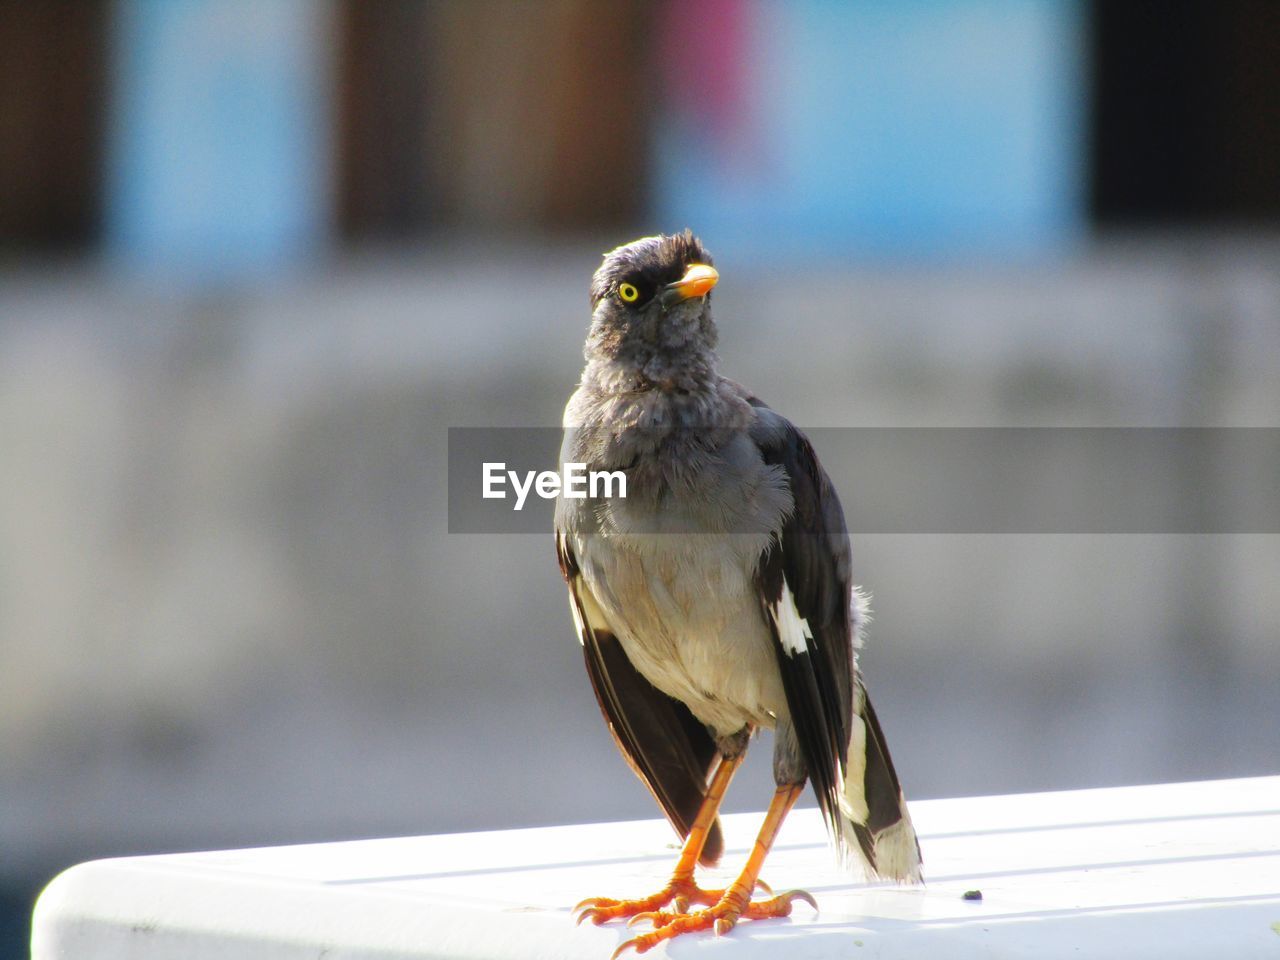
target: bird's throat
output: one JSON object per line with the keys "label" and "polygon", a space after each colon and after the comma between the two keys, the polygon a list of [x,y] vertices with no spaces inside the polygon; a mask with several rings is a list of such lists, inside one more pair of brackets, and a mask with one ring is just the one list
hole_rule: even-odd
{"label": "bird's throat", "polygon": [[597,356],[590,358],[584,371],[583,382],[600,394],[613,395],[655,392],[673,395],[693,396],[714,393],[717,381],[714,355],[707,353],[686,353],[673,354],[663,351],[631,351],[624,355],[611,357]]}

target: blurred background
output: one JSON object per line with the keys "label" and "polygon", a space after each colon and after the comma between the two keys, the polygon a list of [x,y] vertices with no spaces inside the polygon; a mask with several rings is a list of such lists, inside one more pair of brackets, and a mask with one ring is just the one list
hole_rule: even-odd
{"label": "blurred background", "polygon": [[[615,752],[584,676],[549,536],[448,535],[445,450],[448,426],[553,426],[580,370],[589,278],[602,251],[641,234],[692,226],[718,258],[722,366],[804,426],[1280,426],[1280,7],[1266,0],[901,0],[428,2],[380,0],[0,0],[0,956],[23,957],[33,896],[62,867],[106,855],[646,817],[658,810]],[[1109,535],[857,536],[853,550],[877,615],[863,662],[909,796],[918,798],[1280,773],[1280,536]],[[771,791],[767,745],[729,794],[728,810],[762,809]]]}

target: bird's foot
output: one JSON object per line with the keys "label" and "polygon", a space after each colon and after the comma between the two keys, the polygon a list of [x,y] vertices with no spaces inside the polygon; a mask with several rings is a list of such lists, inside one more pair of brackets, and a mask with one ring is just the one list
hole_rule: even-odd
{"label": "bird's foot", "polygon": [[727,933],[742,919],[763,919],[790,915],[794,901],[803,900],[816,910],[818,905],[810,894],[801,890],[789,891],[766,900],[753,901],[735,887],[730,887],[721,898],[706,909],[690,913],[672,913],[664,911],[652,911],[635,914],[630,924],[645,921],[651,922],[655,929],[624,942],[613,953],[611,960],[616,960],[630,948],[640,955],[655,946],[685,933],[713,929],[717,936]]}
{"label": "bird's foot", "polygon": [[[597,926],[618,918],[629,918],[632,923],[642,919],[651,920],[655,917],[685,915],[691,905],[711,906],[723,901],[728,891],[720,889],[709,890],[698,887],[692,877],[673,877],[666,887],[656,893],[641,899],[626,900],[598,897],[587,898],[572,908],[578,924],[588,920]],[[770,895],[772,890],[762,881],[757,881],[757,886]],[[667,913],[659,908],[671,905],[673,910]]]}

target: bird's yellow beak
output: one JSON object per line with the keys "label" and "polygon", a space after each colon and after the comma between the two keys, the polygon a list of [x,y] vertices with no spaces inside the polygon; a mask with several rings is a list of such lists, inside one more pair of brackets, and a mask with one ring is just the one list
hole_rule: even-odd
{"label": "bird's yellow beak", "polygon": [[692,298],[705,296],[717,284],[719,277],[718,271],[709,265],[695,263],[689,266],[681,280],[666,286],[663,291],[661,299],[664,306],[668,307]]}

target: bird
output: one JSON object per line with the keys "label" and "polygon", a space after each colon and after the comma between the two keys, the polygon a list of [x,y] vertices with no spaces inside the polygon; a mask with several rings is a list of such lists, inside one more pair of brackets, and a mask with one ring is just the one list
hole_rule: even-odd
{"label": "bird", "polygon": [[[560,461],[624,474],[627,482],[605,496],[559,496],[555,506],[555,547],[590,682],[616,745],[684,842],[670,879],[656,894],[636,899],[589,897],[573,908],[578,921],[648,923],[652,928],[619,945],[615,957],[701,930],[724,935],[740,921],[788,916],[797,900],[818,906],[805,890],[774,894],[760,879],[762,865],[787,814],[810,781],[838,858],[870,879],[922,883],[921,850],[901,787],[856,661],[868,613],[862,593],[852,583],[851,549],[839,498],[807,435],[748,390],[719,373],[711,298],[720,276],[701,241],[690,230],[636,239],[605,254],[590,283],[591,316],[580,381],[565,406]],[[718,808],[754,734],[772,729],[775,791],[742,872],[724,889],[702,889],[695,880],[695,867],[716,865],[724,849]]]}

